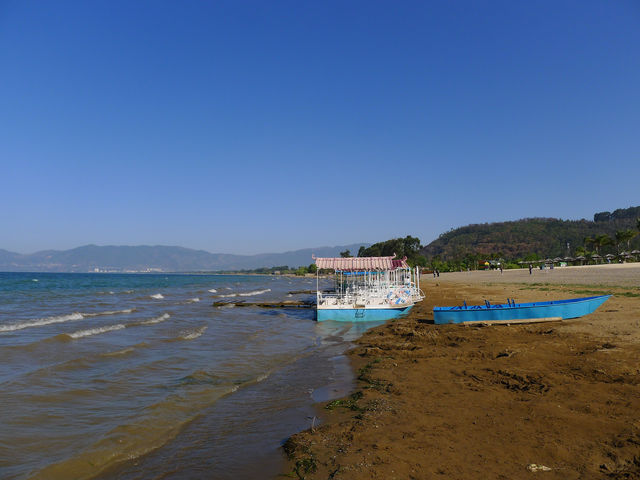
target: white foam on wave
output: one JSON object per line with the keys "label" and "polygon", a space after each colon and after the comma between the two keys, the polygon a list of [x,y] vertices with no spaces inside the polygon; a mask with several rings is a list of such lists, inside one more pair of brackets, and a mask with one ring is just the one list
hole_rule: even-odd
{"label": "white foam on wave", "polygon": [[114,311],[108,311],[89,313],[82,313],[83,317],[92,317],[110,315],[127,314],[136,311],[135,307],[129,309],[120,310]]}
{"label": "white foam on wave", "polygon": [[215,289],[209,289],[208,291],[212,293],[217,293],[217,290]]}
{"label": "white foam on wave", "polygon": [[164,321],[170,318],[170,316],[168,313],[164,313],[163,315],[147,320],[139,322],[139,325],[150,325],[159,323]]}
{"label": "white foam on wave", "polygon": [[137,310],[134,308],[111,311],[89,312],[84,313],[76,312],[69,314],[53,316],[30,320],[19,323],[7,325],[0,325],[0,332],[10,332],[24,329],[49,325],[59,323],[64,323],[70,321],[76,321],[88,318],[100,316],[117,315],[128,314]]}
{"label": "white foam on wave", "polygon": [[200,298],[196,297],[192,298],[187,301],[190,303],[195,303],[200,302]]}
{"label": "white foam on wave", "polygon": [[162,294],[158,293],[156,294],[150,295],[151,298],[156,299],[164,299],[164,296]]}
{"label": "white foam on wave", "polygon": [[271,291],[271,289],[262,289],[264,290],[259,290],[247,292],[238,293],[234,293],[226,295],[217,295],[221,298],[240,297],[242,297],[253,296],[262,294]]}
{"label": "white foam on wave", "polygon": [[126,325],[122,324],[113,325],[95,328],[90,329],[82,330],[69,334],[70,337],[76,339],[89,336],[95,335],[112,331],[119,330],[126,328]]}
{"label": "white foam on wave", "polygon": [[190,340],[195,339],[203,335],[207,328],[207,326],[204,326],[199,328],[192,331],[188,331],[181,334],[180,338],[184,339],[185,340]]}
{"label": "white foam on wave", "polygon": [[29,328],[42,326],[70,321],[82,320],[84,317],[83,313],[75,312],[70,314],[54,316],[31,320],[25,322],[7,325],[0,325],[0,332],[10,332]]}
{"label": "white foam on wave", "polygon": [[39,282],[39,279],[32,279],[33,282]]}
{"label": "white foam on wave", "polygon": [[150,325],[156,324],[166,320],[171,317],[167,312],[157,317],[142,321],[126,324],[118,324],[76,331],[67,335],[72,338],[76,339],[108,332],[115,331],[131,327]]}
{"label": "white foam on wave", "polygon": [[252,292],[239,293],[238,296],[251,296],[258,295],[269,292],[272,290],[268,288],[268,289],[252,291]]}

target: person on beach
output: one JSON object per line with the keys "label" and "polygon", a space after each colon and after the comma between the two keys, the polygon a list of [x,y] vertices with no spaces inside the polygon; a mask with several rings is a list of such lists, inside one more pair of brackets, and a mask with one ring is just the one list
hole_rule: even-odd
{"label": "person on beach", "polygon": [[500,273],[503,274],[503,266],[501,262],[499,268],[500,269]]}
{"label": "person on beach", "polygon": [[532,264],[529,264],[528,269],[529,267],[529,274],[532,275]]}

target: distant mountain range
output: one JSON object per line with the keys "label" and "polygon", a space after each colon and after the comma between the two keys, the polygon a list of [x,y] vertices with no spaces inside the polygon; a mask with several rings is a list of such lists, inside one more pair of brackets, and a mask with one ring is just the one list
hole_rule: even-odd
{"label": "distant mountain range", "polygon": [[280,253],[269,253],[253,255],[239,255],[215,253],[173,246],[105,246],[89,245],[63,251],[49,250],[24,255],[0,249],[0,271],[74,272],[149,272],[153,271],[172,272],[221,271],[252,269],[264,267],[285,266],[293,267],[306,266],[313,262],[312,254],[321,257],[337,257],[341,251],[348,249],[356,253],[361,246],[369,247],[368,242],[343,246],[310,248]]}

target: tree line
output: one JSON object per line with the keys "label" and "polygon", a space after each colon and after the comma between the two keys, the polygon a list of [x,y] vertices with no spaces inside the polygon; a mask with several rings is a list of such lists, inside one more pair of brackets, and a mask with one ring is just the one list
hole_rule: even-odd
{"label": "tree line", "polygon": [[[361,246],[357,253],[357,257],[369,257],[394,256],[399,259],[406,257],[408,263],[411,267],[420,266],[427,266],[427,260],[425,256],[421,254],[422,246],[419,238],[408,235],[403,238],[396,238],[381,242],[376,243],[368,247]],[[340,253],[341,257],[351,257],[353,256],[348,249]]]}
{"label": "tree line", "polygon": [[609,253],[621,253],[622,249],[631,250],[640,249],[640,237],[638,233],[638,216],[631,218],[631,214],[640,213],[640,207],[633,207],[612,212],[601,212],[594,215],[594,220],[565,220],[550,218],[531,218],[514,221],[468,225],[445,232],[420,251],[431,265],[438,262],[442,264],[451,264],[453,268],[475,268],[476,263],[494,259],[502,259],[507,263],[516,263],[523,260],[534,260],[561,257],[587,256],[593,253],[601,255]]}

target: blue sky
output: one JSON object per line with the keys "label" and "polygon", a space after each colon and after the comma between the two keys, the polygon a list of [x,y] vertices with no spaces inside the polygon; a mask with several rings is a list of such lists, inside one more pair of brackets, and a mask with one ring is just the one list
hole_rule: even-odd
{"label": "blue sky", "polygon": [[590,219],[595,212],[640,204],[640,3],[635,1],[463,2],[318,2],[4,1],[0,2],[0,248],[26,253],[48,248],[65,249],[89,243],[125,245],[150,244],[178,245],[226,253],[253,253],[384,240],[409,234],[419,236],[425,244],[447,230],[462,225],[539,216]]}

